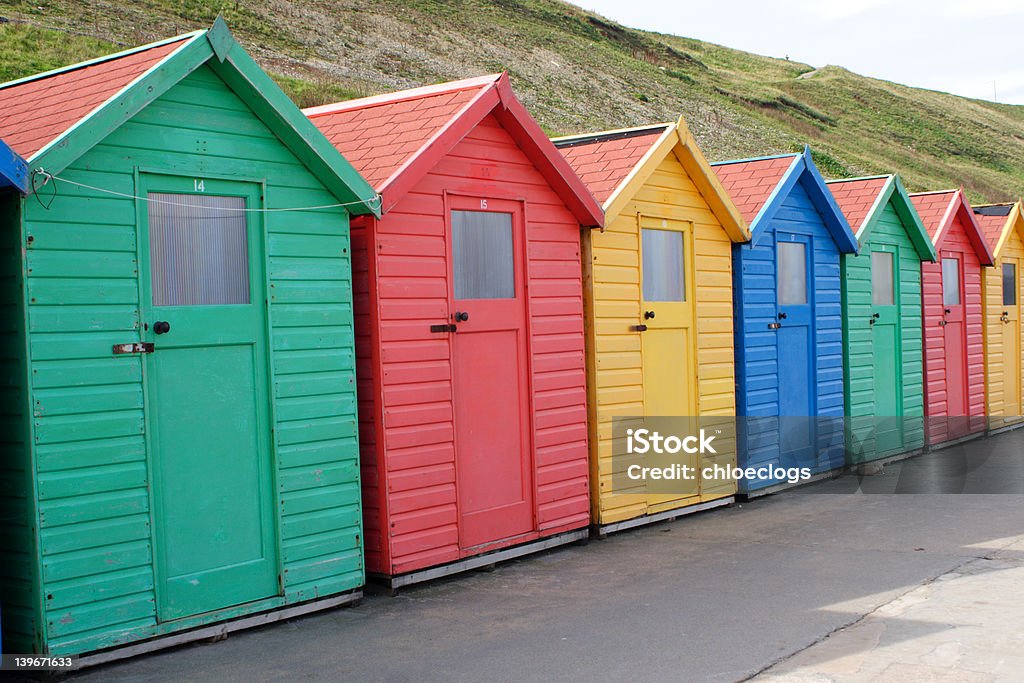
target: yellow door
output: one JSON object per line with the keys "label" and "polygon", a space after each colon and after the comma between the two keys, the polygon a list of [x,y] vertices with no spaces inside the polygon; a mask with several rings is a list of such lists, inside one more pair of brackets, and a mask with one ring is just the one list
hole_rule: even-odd
{"label": "yellow door", "polygon": [[[644,412],[646,416],[692,417],[697,415],[696,383],[696,366],[693,241],[693,228],[690,222],[641,216],[641,318],[636,329],[640,330],[643,368]],[[686,482],[673,482],[671,493],[648,493],[647,501],[651,513],[674,506],[675,501],[699,495],[699,487],[696,479]],[[700,455],[680,453],[677,462],[697,468]]]}
{"label": "yellow door", "polygon": [[1002,330],[1004,377],[1004,397],[1003,414],[1008,417],[1021,415],[1021,343],[1019,294],[1020,258],[1003,258],[1002,263]]}

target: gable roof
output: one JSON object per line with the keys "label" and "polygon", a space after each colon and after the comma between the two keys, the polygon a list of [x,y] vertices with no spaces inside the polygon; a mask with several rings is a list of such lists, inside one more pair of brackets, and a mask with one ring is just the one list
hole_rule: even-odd
{"label": "gable roof", "polygon": [[999,258],[1003,248],[1007,242],[1011,231],[1015,229],[1022,240],[1024,240],[1024,212],[1021,201],[1018,202],[977,206],[973,207],[975,218],[995,259]]}
{"label": "gable roof", "polygon": [[678,122],[584,135],[557,138],[553,141],[597,199],[603,203],[606,223],[617,217],[664,160],[674,154],[733,242],[746,242],[751,237],[744,219],[707,161],[681,116]]}
{"label": "gable roof", "polygon": [[941,250],[942,244],[952,225],[959,216],[964,225],[967,236],[982,265],[992,265],[995,260],[972,210],[961,189],[940,191],[915,193],[909,195],[937,251]]}
{"label": "gable roof", "polygon": [[205,65],[212,69],[342,203],[352,203],[350,213],[377,213],[377,195],[371,188],[234,39],[223,20],[218,18],[211,29],[193,32],[145,46],[0,85],[0,136],[25,156],[30,168],[56,176],[92,147],[195,70]]}
{"label": "gable roof", "polygon": [[828,187],[854,230],[860,245],[864,244],[869,238],[872,230],[881,218],[887,205],[892,205],[921,259],[929,261],[937,261],[937,254],[925,227],[915,209],[908,193],[897,175],[891,174],[880,176],[827,181]]}
{"label": "gable roof", "polygon": [[802,153],[713,163],[712,167],[749,225],[752,236],[751,245],[755,245],[798,182],[803,187],[841,253],[857,253],[858,244],[848,222],[813,161],[809,147],[805,147]]}
{"label": "gable roof", "polygon": [[24,193],[28,191],[28,168],[26,162],[2,140],[0,140],[0,189],[7,187],[13,187]]}
{"label": "gable roof", "polygon": [[347,156],[358,170],[366,174],[382,198],[382,211],[387,212],[472,130],[491,114],[495,117],[561,197],[582,226],[601,227],[605,219],[600,205],[515,96],[506,72],[305,109],[305,113],[339,151]]}

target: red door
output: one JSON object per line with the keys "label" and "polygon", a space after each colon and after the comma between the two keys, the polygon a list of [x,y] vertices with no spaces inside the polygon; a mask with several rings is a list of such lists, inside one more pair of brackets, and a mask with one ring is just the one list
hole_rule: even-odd
{"label": "red door", "polygon": [[530,439],[524,270],[525,234],[523,207],[519,202],[480,198],[448,197],[452,316],[457,329],[453,336],[453,365],[456,468],[461,548],[466,549],[525,534],[534,530],[532,445]]}
{"label": "red door", "polygon": [[[944,251],[941,258],[944,314],[942,323],[943,327],[946,375],[947,416],[954,417],[967,415],[967,374],[966,349],[966,329],[964,309],[963,265],[964,261],[962,252],[950,252]],[[955,431],[955,425],[951,421],[950,429]]]}

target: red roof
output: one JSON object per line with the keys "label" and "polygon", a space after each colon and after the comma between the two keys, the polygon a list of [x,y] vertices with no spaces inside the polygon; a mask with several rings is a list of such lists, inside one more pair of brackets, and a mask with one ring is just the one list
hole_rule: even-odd
{"label": "red roof", "polygon": [[24,158],[28,159],[88,115],[113,96],[193,37],[188,35],[169,42],[157,44],[100,60],[0,86],[0,137]]}
{"label": "red roof", "polygon": [[1005,208],[1007,212],[1003,215],[999,215],[1000,212],[993,214],[987,212],[979,211],[977,206],[974,215],[975,219],[981,228],[990,249],[994,252],[1011,213],[1013,208],[1013,204],[998,205]]}
{"label": "red roof", "polygon": [[665,126],[635,132],[625,132],[620,135],[608,134],[598,134],[581,138],[556,141],[556,145],[599,202],[605,203],[665,131]]}
{"label": "red roof", "polygon": [[942,227],[943,219],[957,195],[957,190],[910,194],[912,201],[930,237],[935,241],[938,231]]}
{"label": "red roof", "polygon": [[719,179],[746,221],[751,223],[794,162],[801,155],[788,155],[786,156],[735,162],[728,162],[712,165]]}
{"label": "red roof", "polygon": [[831,181],[827,183],[829,188],[852,228],[857,232],[862,227],[877,199],[891,176]]}
{"label": "red roof", "polygon": [[452,120],[483,90],[497,81],[501,75],[489,76],[354,100],[303,110],[328,139],[374,188],[378,189]]}

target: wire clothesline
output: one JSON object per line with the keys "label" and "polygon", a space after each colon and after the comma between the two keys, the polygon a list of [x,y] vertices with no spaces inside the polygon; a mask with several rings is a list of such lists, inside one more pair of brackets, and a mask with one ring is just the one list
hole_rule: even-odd
{"label": "wire clothesline", "polygon": [[[38,195],[38,190],[44,187],[51,181],[57,181],[86,189],[119,197],[152,203],[179,207],[240,213],[280,213],[313,211],[361,205],[374,210],[380,207],[382,200],[380,193],[370,199],[339,203],[298,207],[266,208],[243,208],[203,205],[184,202],[171,201],[141,196],[100,187],[68,179],[48,172],[41,168],[32,171],[32,185],[34,193]],[[44,178],[42,185],[36,185],[35,179],[38,175]]]}

